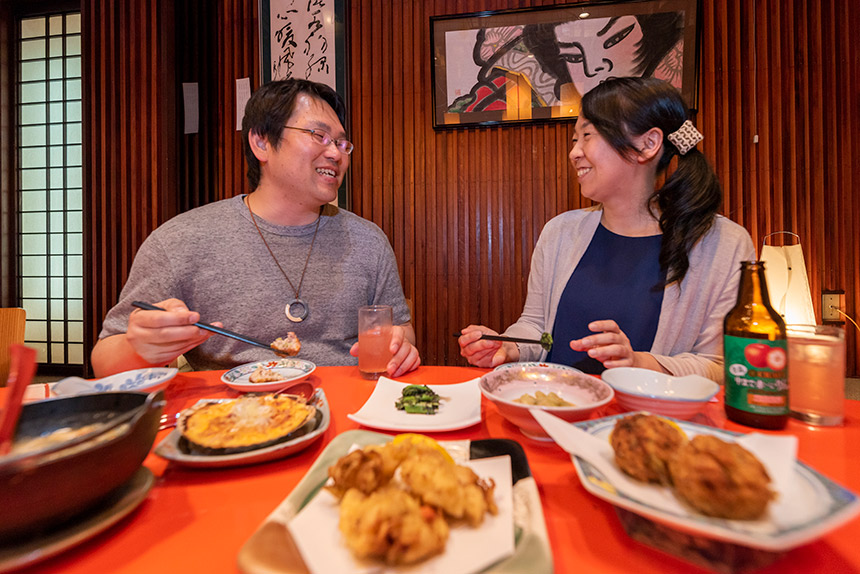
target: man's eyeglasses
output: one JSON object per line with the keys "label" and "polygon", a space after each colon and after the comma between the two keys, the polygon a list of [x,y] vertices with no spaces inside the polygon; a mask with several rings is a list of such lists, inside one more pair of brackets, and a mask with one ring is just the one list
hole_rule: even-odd
{"label": "man's eyeglasses", "polygon": [[334,143],[337,148],[343,153],[348,155],[353,151],[354,147],[353,143],[345,139],[337,139],[333,138],[326,132],[319,130],[298,127],[290,126],[284,126],[285,129],[291,129],[305,132],[311,135],[316,142],[324,146],[328,146],[330,143]]}

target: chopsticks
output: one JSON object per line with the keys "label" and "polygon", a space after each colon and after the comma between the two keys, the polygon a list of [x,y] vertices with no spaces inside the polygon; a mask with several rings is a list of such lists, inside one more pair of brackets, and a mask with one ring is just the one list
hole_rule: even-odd
{"label": "chopsticks", "polygon": [[[194,325],[200,328],[252,345],[267,349],[281,356],[287,356],[286,354],[278,351],[269,344],[263,342],[248,336],[244,335],[222,328],[201,322],[194,323]],[[151,310],[166,311],[166,309],[147,303],[139,301],[135,301],[131,303],[135,307],[145,310]]]}
{"label": "chopsticks", "polygon": [[22,406],[24,394],[36,371],[36,350],[20,344],[15,344],[10,346],[11,356],[10,374],[7,381],[8,391],[6,403],[0,417],[0,456],[8,454],[11,448]]}
{"label": "chopsticks", "polygon": [[[537,340],[496,335],[482,334],[481,339],[498,341],[519,343],[544,345],[543,341]],[[459,338],[463,333],[453,333],[453,337]]]}

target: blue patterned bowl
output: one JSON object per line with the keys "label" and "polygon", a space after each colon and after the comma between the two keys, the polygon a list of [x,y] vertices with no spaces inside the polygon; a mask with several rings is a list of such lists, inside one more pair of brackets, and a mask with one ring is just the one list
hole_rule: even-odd
{"label": "blue patterned bowl", "polygon": [[177,368],[147,368],[129,371],[106,377],[101,379],[89,380],[78,377],[70,377],[57,382],[52,388],[53,395],[61,396],[71,396],[107,392],[143,392],[150,393],[165,388],[178,372]]}

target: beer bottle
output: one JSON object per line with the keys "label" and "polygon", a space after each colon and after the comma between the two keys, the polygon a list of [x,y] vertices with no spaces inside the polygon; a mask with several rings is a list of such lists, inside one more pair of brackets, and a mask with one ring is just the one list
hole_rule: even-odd
{"label": "beer bottle", "polygon": [[725,316],[724,325],[725,390],[725,411],[728,418],[740,424],[765,429],[782,429],[786,423],[789,411],[788,392],[786,327],[783,319],[770,304],[762,260],[741,262],[742,270],[736,306]]}

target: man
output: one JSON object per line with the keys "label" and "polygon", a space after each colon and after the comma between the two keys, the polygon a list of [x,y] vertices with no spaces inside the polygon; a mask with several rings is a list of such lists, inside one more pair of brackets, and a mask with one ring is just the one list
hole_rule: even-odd
{"label": "man", "polygon": [[[387,372],[394,377],[419,367],[420,360],[392,249],[382,231],[372,223],[332,205],[347,168],[353,145],[346,138],[344,126],[345,107],[339,95],[327,86],[303,80],[287,80],[265,84],[249,99],[243,122],[243,142],[251,193],[208,204],[177,216],[155,230],[140,247],[118,304],[107,314],[91,362],[97,377],[136,368],[165,365],[183,354],[195,370],[226,369],[242,363],[277,358],[272,352],[213,334],[192,325],[202,320],[269,342],[294,330],[302,344],[299,356],[320,365],[356,364],[358,307],[371,304],[385,304],[393,306],[395,323]],[[165,311],[146,311],[132,308],[132,301],[153,302]]]}

